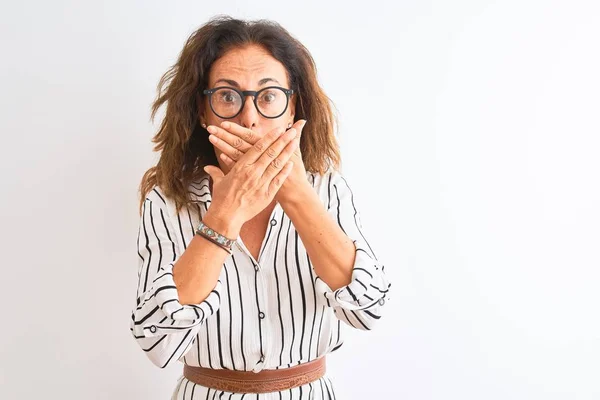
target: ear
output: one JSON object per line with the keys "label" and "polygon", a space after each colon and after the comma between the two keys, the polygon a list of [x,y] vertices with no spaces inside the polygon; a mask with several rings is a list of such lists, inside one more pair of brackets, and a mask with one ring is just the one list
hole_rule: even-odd
{"label": "ear", "polygon": [[198,117],[201,124],[206,123],[204,103],[203,102],[201,96],[197,95],[196,96],[196,102]]}
{"label": "ear", "polygon": [[207,125],[206,122],[206,120],[203,113],[199,113],[198,118],[198,122],[202,128],[206,129]]}
{"label": "ear", "polygon": [[205,129],[206,129],[207,123],[206,125],[205,111],[201,102],[199,102],[198,105],[198,111],[197,109],[198,116],[198,120],[201,126]]}
{"label": "ear", "polygon": [[295,113],[296,107],[296,100],[297,94],[293,93],[290,97],[289,107],[290,111],[290,115],[292,123],[294,122]]}

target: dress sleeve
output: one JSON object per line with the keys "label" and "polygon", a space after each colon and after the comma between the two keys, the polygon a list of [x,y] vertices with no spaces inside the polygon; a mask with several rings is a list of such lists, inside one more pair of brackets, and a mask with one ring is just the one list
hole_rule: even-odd
{"label": "dress sleeve", "polygon": [[337,171],[332,171],[323,177],[322,190],[326,190],[325,199],[325,205],[329,214],[346,234],[354,242],[355,250],[355,257],[351,283],[334,291],[321,279],[317,275],[316,284],[318,292],[324,296],[329,306],[333,308],[335,313],[338,318],[354,328],[364,330],[370,330],[375,322],[381,317],[381,312],[388,296],[391,285],[385,273],[385,267],[377,258],[365,236],[358,209],[357,209],[352,191],[346,179]]}
{"label": "dress sleeve", "polygon": [[160,204],[160,200],[155,201],[146,199],[143,205],[139,226],[137,245],[139,258],[138,265],[138,281],[136,305],[131,314],[130,329],[136,341],[155,365],[164,368],[180,359],[189,349],[204,321],[218,310],[220,303],[221,281],[216,282],[215,287],[205,300],[198,304],[182,305],[179,301],[177,288],[173,279],[173,267],[181,253],[175,239],[175,231],[170,220],[165,206]]}

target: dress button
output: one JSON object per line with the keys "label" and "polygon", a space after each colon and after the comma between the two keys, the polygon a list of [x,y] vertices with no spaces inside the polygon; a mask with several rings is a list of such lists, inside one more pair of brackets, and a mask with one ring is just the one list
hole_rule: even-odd
{"label": "dress button", "polygon": [[385,301],[383,297],[382,299],[380,299],[378,303],[383,306],[385,303]]}
{"label": "dress button", "polygon": [[277,223],[278,222],[274,219],[273,218],[270,222],[272,226],[275,226]]}
{"label": "dress button", "polygon": [[156,326],[152,325],[151,327],[150,325],[150,331],[153,333],[155,333],[157,330]]}
{"label": "dress button", "polygon": [[257,271],[259,271],[259,266],[257,265],[254,266],[255,271],[259,272]]}
{"label": "dress button", "polygon": [[265,357],[263,356],[262,355],[259,361],[261,363],[263,363],[265,361]]}
{"label": "dress button", "polygon": [[262,319],[266,318],[265,317],[265,316],[264,312],[260,312],[259,314],[259,318]]}

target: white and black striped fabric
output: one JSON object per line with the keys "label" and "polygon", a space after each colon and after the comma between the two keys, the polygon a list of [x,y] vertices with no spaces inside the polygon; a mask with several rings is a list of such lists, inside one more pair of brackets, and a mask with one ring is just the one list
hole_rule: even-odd
{"label": "white and black striped fabric", "polygon": [[[258,260],[254,260],[239,238],[224,263],[219,280],[211,293],[202,303],[194,305],[180,305],[171,269],[191,241],[199,221],[211,205],[208,175],[190,186],[195,208],[183,208],[177,215],[174,204],[155,186],[144,201],[137,242],[139,258],[137,300],[132,312],[130,329],[136,341],[153,363],[162,368],[180,361],[188,365],[258,372],[263,369],[286,368],[310,361],[334,351],[343,344],[343,326],[369,331],[381,316],[382,308],[388,298],[390,285],[381,262],[377,259],[362,231],[362,227],[351,189],[340,172],[331,170],[323,175],[307,173],[307,178],[319,195],[329,214],[355,243],[356,253],[352,282],[347,286],[334,291],[316,275],[299,235],[279,204],[273,210]],[[288,391],[264,394],[249,394],[222,392],[197,385],[180,376],[172,399],[287,399],[336,399],[331,380],[327,375],[320,380]]]}

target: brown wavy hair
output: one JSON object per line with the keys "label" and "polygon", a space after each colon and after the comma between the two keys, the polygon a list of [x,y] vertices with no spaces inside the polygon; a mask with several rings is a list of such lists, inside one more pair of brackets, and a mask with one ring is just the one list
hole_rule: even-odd
{"label": "brown wavy hair", "polygon": [[268,20],[245,21],[227,16],[218,16],[213,18],[189,36],[176,62],[161,78],[157,87],[157,96],[152,105],[151,118],[153,122],[157,112],[166,103],[166,112],[158,131],[151,141],[156,144],[153,151],[161,151],[159,162],[144,173],[139,187],[141,212],[143,203],[148,193],[157,184],[164,194],[175,201],[178,213],[183,206],[188,206],[191,201],[188,185],[206,173],[202,169],[206,165],[218,165],[213,145],[208,140],[209,134],[199,123],[199,112],[203,99],[202,90],[207,89],[209,72],[212,64],[230,49],[255,44],[263,47],[286,68],[290,85],[297,97],[296,101],[295,120],[307,119],[301,138],[300,147],[306,171],[323,174],[330,167],[338,169],[341,162],[338,143],[336,139],[337,118],[333,111],[334,105],[317,82],[317,69],[313,58],[305,47],[278,23]]}

